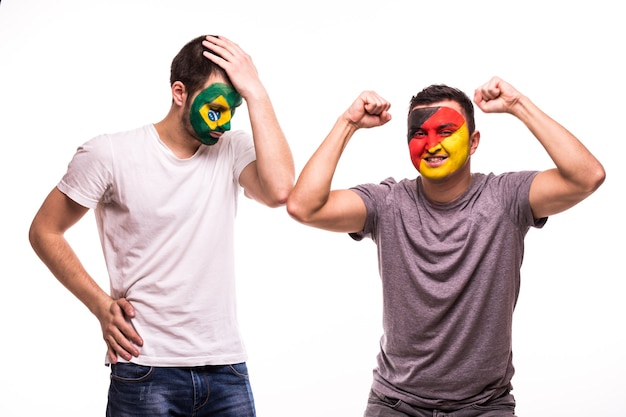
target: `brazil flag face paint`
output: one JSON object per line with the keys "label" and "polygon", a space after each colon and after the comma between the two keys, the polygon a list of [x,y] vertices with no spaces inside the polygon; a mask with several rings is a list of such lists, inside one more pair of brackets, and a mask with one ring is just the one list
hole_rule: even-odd
{"label": "brazil flag face paint", "polygon": [[236,109],[242,102],[242,98],[231,86],[221,83],[214,83],[199,93],[194,100],[190,110],[190,119],[191,125],[202,142],[207,145],[212,145],[218,142],[219,137],[215,137],[210,134],[213,132],[224,132],[230,130],[230,121]]}
{"label": "brazil flag face paint", "polygon": [[449,107],[443,106],[439,107],[428,107],[414,109],[408,117],[408,143],[412,162],[418,171],[426,178],[434,180],[444,178],[462,167],[469,156],[469,132],[464,117],[457,111]]}

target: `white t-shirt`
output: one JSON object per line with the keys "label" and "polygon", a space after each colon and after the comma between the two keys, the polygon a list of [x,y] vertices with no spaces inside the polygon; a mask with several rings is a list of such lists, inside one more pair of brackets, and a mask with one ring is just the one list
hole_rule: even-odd
{"label": "white t-shirt", "polygon": [[246,360],[247,355],[239,333],[236,310],[234,258],[234,222],[240,189],[238,178],[243,169],[256,158],[252,136],[242,131],[227,131],[214,146],[201,145],[195,155],[187,159],[179,159],[160,140],[154,126],[150,124],[128,132],[98,136],[79,147],[57,188],[81,205],[94,209],[110,281],[111,296],[115,298],[126,297],[137,311],[132,323],[145,342],[138,357],[131,362],[148,366],[194,366],[238,363]]}

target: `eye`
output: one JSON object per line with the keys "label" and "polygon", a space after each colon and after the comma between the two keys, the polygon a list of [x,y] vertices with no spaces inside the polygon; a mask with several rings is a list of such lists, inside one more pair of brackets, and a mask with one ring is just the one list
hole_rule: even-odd
{"label": "eye", "polygon": [[417,138],[423,137],[427,135],[426,134],[423,130],[418,130],[412,134],[412,137]]}
{"label": "eye", "polygon": [[215,122],[220,119],[221,115],[220,111],[214,110],[215,109],[210,109],[207,115],[210,121]]}

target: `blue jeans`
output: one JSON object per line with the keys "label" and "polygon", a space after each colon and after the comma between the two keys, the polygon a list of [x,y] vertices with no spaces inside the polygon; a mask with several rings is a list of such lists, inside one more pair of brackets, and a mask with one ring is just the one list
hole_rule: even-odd
{"label": "blue jeans", "polygon": [[111,377],[106,414],[107,417],[170,417],[174,416],[187,417],[255,417],[255,407],[246,364],[192,367],[157,367],[143,366],[130,363],[111,364]]}
{"label": "blue jeans", "polygon": [[390,398],[371,389],[366,410],[364,414],[365,417],[515,417],[515,400],[512,394],[506,393],[498,398],[488,400],[486,403],[473,405],[468,407],[453,411],[444,411],[433,409],[428,409],[410,405],[398,399]]}

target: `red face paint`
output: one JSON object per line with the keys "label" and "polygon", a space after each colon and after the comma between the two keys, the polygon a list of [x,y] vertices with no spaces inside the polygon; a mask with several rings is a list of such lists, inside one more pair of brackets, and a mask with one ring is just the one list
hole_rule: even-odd
{"label": "red face paint", "polygon": [[[469,143],[469,138],[464,117],[457,111],[449,107],[443,106],[439,107],[428,107],[414,109],[409,116],[408,123],[408,143],[412,162],[418,171],[423,174],[425,169],[436,178],[457,170],[459,164],[463,164],[467,153],[465,145]],[[440,165],[429,166],[423,161],[424,157],[430,156],[434,153],[440,153],[436,148],[441,148],[441,153],[447,159],[441,164],[443,168],[450,159],[456,165],[443,170],[440,175],[433,171]],[[461,151],[457,158],[450,154]]]}

